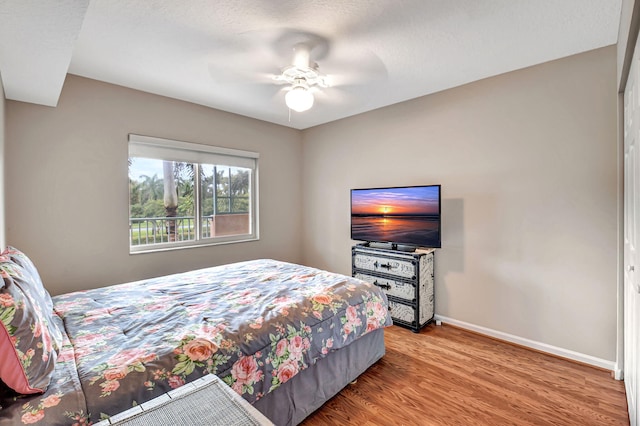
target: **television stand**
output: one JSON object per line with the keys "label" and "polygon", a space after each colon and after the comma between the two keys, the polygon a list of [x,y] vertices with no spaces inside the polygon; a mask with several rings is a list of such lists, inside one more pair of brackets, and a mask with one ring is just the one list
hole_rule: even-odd
{"label": "television stand", "polygon": [[375,243],[365,243],[352,246],[352,276],[368,282],[380,288],[387,296],[394,324],[406,327],[415,332],[434,319],[434,257],[435,249],[421,249],[417,251],[412,248],[411,252],[406,252],[384,248],[378,248]]}

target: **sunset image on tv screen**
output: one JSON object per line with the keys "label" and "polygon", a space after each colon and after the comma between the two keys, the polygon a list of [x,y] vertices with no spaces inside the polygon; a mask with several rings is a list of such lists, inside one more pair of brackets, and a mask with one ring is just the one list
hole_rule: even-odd
{"label": "sunset image on tv screen", "polygon": [[439,215],[439,187],[435,186],[428,187],[414,187],[398,188],[354,190],[352,197],[352,215],[365,215],[406,216]]}
{"label": "sunset image on tv screen", "polygon": [[405,187],[374,189],[354,189],[351,193],[351,223],[352,239],[365,241],[390,242],[415,245],[425,247],[439,247],[440,241],[440,186],[420,186],[418,187]]}

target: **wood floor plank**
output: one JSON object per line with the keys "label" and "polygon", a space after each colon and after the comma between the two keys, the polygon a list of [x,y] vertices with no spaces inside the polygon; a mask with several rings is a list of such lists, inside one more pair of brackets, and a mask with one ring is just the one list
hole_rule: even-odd
{"label": "wood floor plank", "polygon": [[395,326],[385,329],[386,355],[362,375],[355,384],[348,386],[303,422],[303,426],[346,425],[504,425],[528,426],[551,425],[575,426],[606,425],[629,425],[624,384],[611,378],[610,372],[515,345],[444,324],[440,326],[430,325],[417,333]]}

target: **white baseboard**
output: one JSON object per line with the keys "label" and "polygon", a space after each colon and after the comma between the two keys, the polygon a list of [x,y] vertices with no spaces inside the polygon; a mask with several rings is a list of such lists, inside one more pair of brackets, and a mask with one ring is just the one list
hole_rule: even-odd
{"label": "white baseboard", "polygon": [[531,340],[506,333],[439,315],[435,315],[435,320],[453,325],[457,327],[495,338],[561,357],[587,364],[614,372],[617,377],[622,375],[614,361],[605,360],[595,357],[570,350]]}
{"label": "white baseboard", "polygon": [[624,378],[624,377],[622,369],[616,364],[616,366],[613,372],[614,374],[614,379],[617,380],[623,380]]}

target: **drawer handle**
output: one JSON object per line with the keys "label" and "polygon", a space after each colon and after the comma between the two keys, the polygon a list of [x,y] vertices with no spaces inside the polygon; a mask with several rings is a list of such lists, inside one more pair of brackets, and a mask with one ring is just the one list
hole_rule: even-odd
{"label": "drawer handle", "polygon": [[389,262],[385,264],[380,263],[379,264],[377,260],[374,264],[374,267],[379,268],[377,267],[384,268],[385,268],[389,270],[393,267],[392,266]]}
{"label": "drawer handle", "polygon": [[380,284],[376,279],[373,284],[383,289],[390,290],[391,288],[392,287],[388,284]]}

